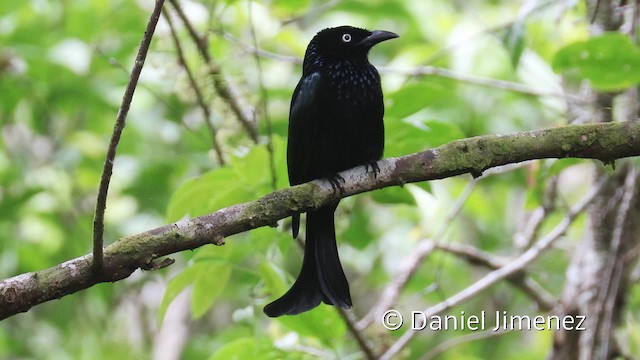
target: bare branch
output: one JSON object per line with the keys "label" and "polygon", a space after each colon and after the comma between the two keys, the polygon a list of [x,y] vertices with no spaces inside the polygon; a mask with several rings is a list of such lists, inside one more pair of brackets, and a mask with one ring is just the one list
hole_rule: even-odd
{"label": "bare branch", "polygon": [[[258,81],[260,92],[260,107],[262,111],[262,116],[266,125],[267,141],[266,146],[268,153],[272,189],[277,190],[277,174],[275,162],[275,155],[273,147],[273,133],[272,122],[269,114],[268,107],[269,98],[267,89],[264,82],[264,76],[261,61],[259,56],[255,53],[254,57],[258,74]],[[254,47],[258,48],[258,42],[254,24],[253,13],[253,2],[249,1],[247,5],[250,25],[250,32],[253,44]]]}
{"label": "bare branch", "polygon": [[423,66],[405,69],[400,69],[382,66],[377,66],[381,73],[391,73],[415,77],[428,76],[434,76],[447,78],[470,84],[505,90],[538,97],[553,97],[564,98],[566,94],[550,92],[544,92],[523,84],[514,82],[465,74],[445,68],[433,66]]}
{"label": "bare branch", "polygon": [[[358,322],[357,327],[362,330],[371,324],[375,319],[379,319],[383,312],[389,309],[397,300],[402,289],[413,276],[426,257],[430,254],[434,247],[433,241],[427,240],[423,240],[416,244],[414,251],[400,262],[402,265],[382,293],[378,301],[367,314]],[[459,213],[474,189],[477,182],[474,179],[467,184],[464,191],[458,198],[444,221],[433,237],[436,239],[442,238],[453,221]]]}
{"label": "bare branch", "polygon": [[[463,290],[439,303],[432,306],[423,312],[427,318],[443,312],[466,301],[495,284],[507,278],[520,271],[536,259],[559,238],[566,232],[569,226],[575,219],[593,200],[603,187],[605,182],[603,181],[596,186],[592,187],[591,191],[572,207],[562,221],[549,233],[528,250],[508,264],[493,271]],[[407,331],[379,358],[383,360],[393,359],[395,355],[405,347],[417,332],[413,331]]]}
{"label": "bare branch", "polygon": [[196,80],[188,65],[177,33],[173,21],[166,11],[164,11],[163,16],[169,26],[176,50],[179,63],[185,71],[190,85],[193,90],[196,97],[196,101],[203,113],[205,123],[209,130],[212,142],[212,145],[218,159],[220,165],[225,165],[222,148],[217,140],[217,131],[212,122],[209,106],[205,102],[204,97]]}
{"label": "bare branch", "polygon": [[615,217],[615,224],[611,235],[612,237],[609,251],[610,255],[606,260],[606,265],[602,271],[603,275],[601,277],[602,281],[596,305],[594,317],[599,320],[599,331],[598,337],[602,345],[596,346],[594,339],[590,338],[589,348],[600,357],[606,358],[609,353],[610,348],[611,336],[614,326],[614,317],[616,302],[620,301],[619,296],[619,287],[622,286],[623,278],[623,270],[626,265],[624,261],[618,261],[623,257],[621,253],[624,244],[623,239],[628,228],[628,222],[633,213],[633,202],[637,194],[636,191],[638,180],[638,174],[634,167],[628,167],[624,186],[617,191],[621,193],[621,199]]}
{"label": "bare branch", "polygon": [[521,231],[514,235],[514,244],[521,249],[528,249],[533,243],[537,237],[541,226],[546,218],[552,213],[555,208],[555,199],[557,195],[557,187],[558,179],[556,175],[547,180],[547,182],[544,195],[543,204],[535,209],[531,214],[528,220]]}
{"label": "bare branch", "polygon": [[[415,77],[428,76],[434,76],[451,79],[474,85],[489,87],[521,93],[527,95],[542,97],[558,97],[563,98],[568,95],[560,93],[544,92],[523,84],[509,81],[464,74],[456,71],[445,68],[427,65],[404,69],[400,69],[386,66],[377,66],[377,69],[382,73],[396,74]],[[302,59],[298,57],[278,54],[261,49],[254,45],[244,43],[229,33],[222,33],[222,36],[227,40],[241,47],[247,53],[279,61],[297,64],[302,64]]]}
{"label": "bare branch", "polygon": [[497,330],[489,329],[491,330],[486,330],[472,333],[456,337],[450,340],[444,342],[440,344],[424,355],[420,360],[429,360],[434,358],[450,349],[458,346],[465,343],[477,340],[485,339],[493,337],[501,336],[509,333],[514,330]]}
{"label": "bare branch", "polygon": [[200,54],[207,64],[209,72],[212,78],[214,87],[219,96],[222,98],[233,112],[254,142],[258,143],[258,130],[254,118],[253,111],[242,105],[239,100],[238,92],[225,78],[221,71],[221,67],[212,56],[208,48],[206,37],[200,35],[193,26],[180,6],[178,0],[169,0],[176,12],[186,27]]}
{"label": "bare branch", "polygon": [[[378,164],[380,171],[376,178],[362,166],[342,172],[344,192],[335,192],[328,181],[319,180],[273,192],[255,201],[228,207],[207,215],[171,224],[136,235],[124,237],[104,249],[104,270],[98,274],[91,273],[93,254],[86,255],[44,270],[19,275],[0,282],[0,319],[25,311],[38,304],[70,294],[102,282],[112,282],[126,278],[139,268],[152,268],[151,264],[166,255],[212,243],[222,245],[225,237],[260,227],[274,225],[279,220],[297,213],[319,208],[344,197],[380,188],[414,182],[440,179],[467,173],[479,176],[487,168],[534,159],[574,157],[581,158],[594,158],[609,162],[618,158],[640,155],[640,122],[576,125],[504,135],[490,135],[455,141],[433,149],[400,157],[381,160]],[[431,311],[441,311],[468,298],[474,291],[479,291],[519,270],[533,260],[565,230],[580,208],[574,207],[565,220],[552,232],[512,263],[489,274],[472,288],[455,296]]]}
{"label": "bare branch", "polygon": [[[470,245],[465,245],[441,243],[434,243],[436,249],[442,250],[463,258],[472,265],[478,265],[494,270],[507,266],[510,260],[490,254]],[[506,279],[513,285],[519,288],[533,300],[535,301],[539,309],[543,311],[547,311],[551,310],[555,303],[555,299],[535,281],[528,277],[524,269],[513,274]]]}
{"label": "bare branch", "polygon": [[432,241],[421,241],[413,250],[411,254],[405,257],[402,261],[397,272],[394,274],[392,279],[385,288],[375,305],[371,309],[359,322],[356,327],[360,330],[364,330],[368,326],[376,319],[380,319],[382,313],[392,307],[395,303],[400,295],[401,290],[413,276],[423,261],[433,250],[434,246]]}
{"label": "bare branch", "polygon": [[352,334],[367,360],[375,360],[377,359],[372,348],[370,343],[366,339],[356,325],[356,321],[352,313],[348,312],[341,308],[336,307],[336,309],[342,318],[346,325],[348,330]]}
{"label": "bare branch", "polygon": [[126,123],[126,120],[132,99],[140,77],[156,26],[160,16],[164,2],[164,0],[156,0],[155,6],[148,23],[134,64],[131,73],[129,82],[125,91],[107,152],[105,160],[98,192],[95,213],[93,223],[93,261],[94,269],[97,273],[103,268],[104,221],[104,217],[109,186],[118,145]]}

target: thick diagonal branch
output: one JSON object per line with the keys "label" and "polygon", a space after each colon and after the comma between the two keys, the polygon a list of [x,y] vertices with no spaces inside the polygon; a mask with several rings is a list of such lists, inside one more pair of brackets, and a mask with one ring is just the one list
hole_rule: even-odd
{"label": "thick diagonal branch", "polygon": [[228,207],[210,214],[168,225],[139,234],[125,237],[105,248],[103,272],[97,274],[91,271],[92,255],[88,254],[44,270],[23,274],[0,281],[0,319],[25,311],[38,304],[70,294],[102,282],[113,282],[126,278],[139,268],[146,269],[154,268],[154,261],[163,256],[213,243],[222,244],[225,237],[256,228],[274,224],[279,220],[296,213],[318,208],[339,198],[394,185],[438,179],[469,173],[479,177],[485,169],[535,159],[568,157],[598,159],[608,163],[620,158],[640,155],[640,122],[577,125],[505,135],[482,136],[455,141],[436,148],[396,158],[384,159],[378,163],[380,171],[376,179],[362,166],[340,173],[345,180],[343,193],[334,191],[327,181],[316,181],[272,192],[255,201]]}

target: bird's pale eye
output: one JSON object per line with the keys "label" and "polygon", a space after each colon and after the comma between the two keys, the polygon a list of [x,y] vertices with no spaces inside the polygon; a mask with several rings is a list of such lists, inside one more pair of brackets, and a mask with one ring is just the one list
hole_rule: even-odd
{"label": "bird's pale eye", "polygon": [[342,35],[342,41],[345,43],[349,43],[352,39],[351,35],[347,33],[346,33]]}

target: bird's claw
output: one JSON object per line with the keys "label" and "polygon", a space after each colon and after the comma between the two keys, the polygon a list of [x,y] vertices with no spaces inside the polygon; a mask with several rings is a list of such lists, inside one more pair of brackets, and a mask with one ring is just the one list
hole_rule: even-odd
{"label": "bird's claw", "polygon": [[327,178],[331,186],[334,193],[335,194],[338,190],[342,196],[343,195],[345,191],[341,183],[345,183],[345,179],[340,175],[336,174],[332,176]]}
{"label": "bird's claw", "polygon": [[365,170],[368,175],[369,171],[369,167],[371,168],[371,172],[373,173],[374,178],[378,178],[377,177],[380,172],[380,169],[376,160],[371,162],[365,163]]}

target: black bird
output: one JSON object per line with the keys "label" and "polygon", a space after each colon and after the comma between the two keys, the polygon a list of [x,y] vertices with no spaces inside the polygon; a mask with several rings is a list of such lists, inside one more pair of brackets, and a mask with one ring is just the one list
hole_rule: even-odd
{"label": "black bird", "polygon": [[[338,172],[363,164],[377,175],[378,168],[374,163],[382,157],[384,145],[383,96],[378,71],[368,60],[368,52],[374,45],[399,36],[389,31],[373,31],[347,26],[323,29],[316,34],[307,47],[303,64],[303,74],[293,94],[290,111],[287,156],[289,180],[292,186],[320,178],[329,179],[335,188],[340,188]],[[334,214],[339,202],[306,213],[306,240],[303,263],[299,276],[289,291],[263,309],[269,317],[298,314],[314,308],[322,302],[347,309],[352,306],[348,283],[340,262],[337,248],[334,223]],[[293,218],[293,236],[297,238],[300,217],[296,214]]]}

